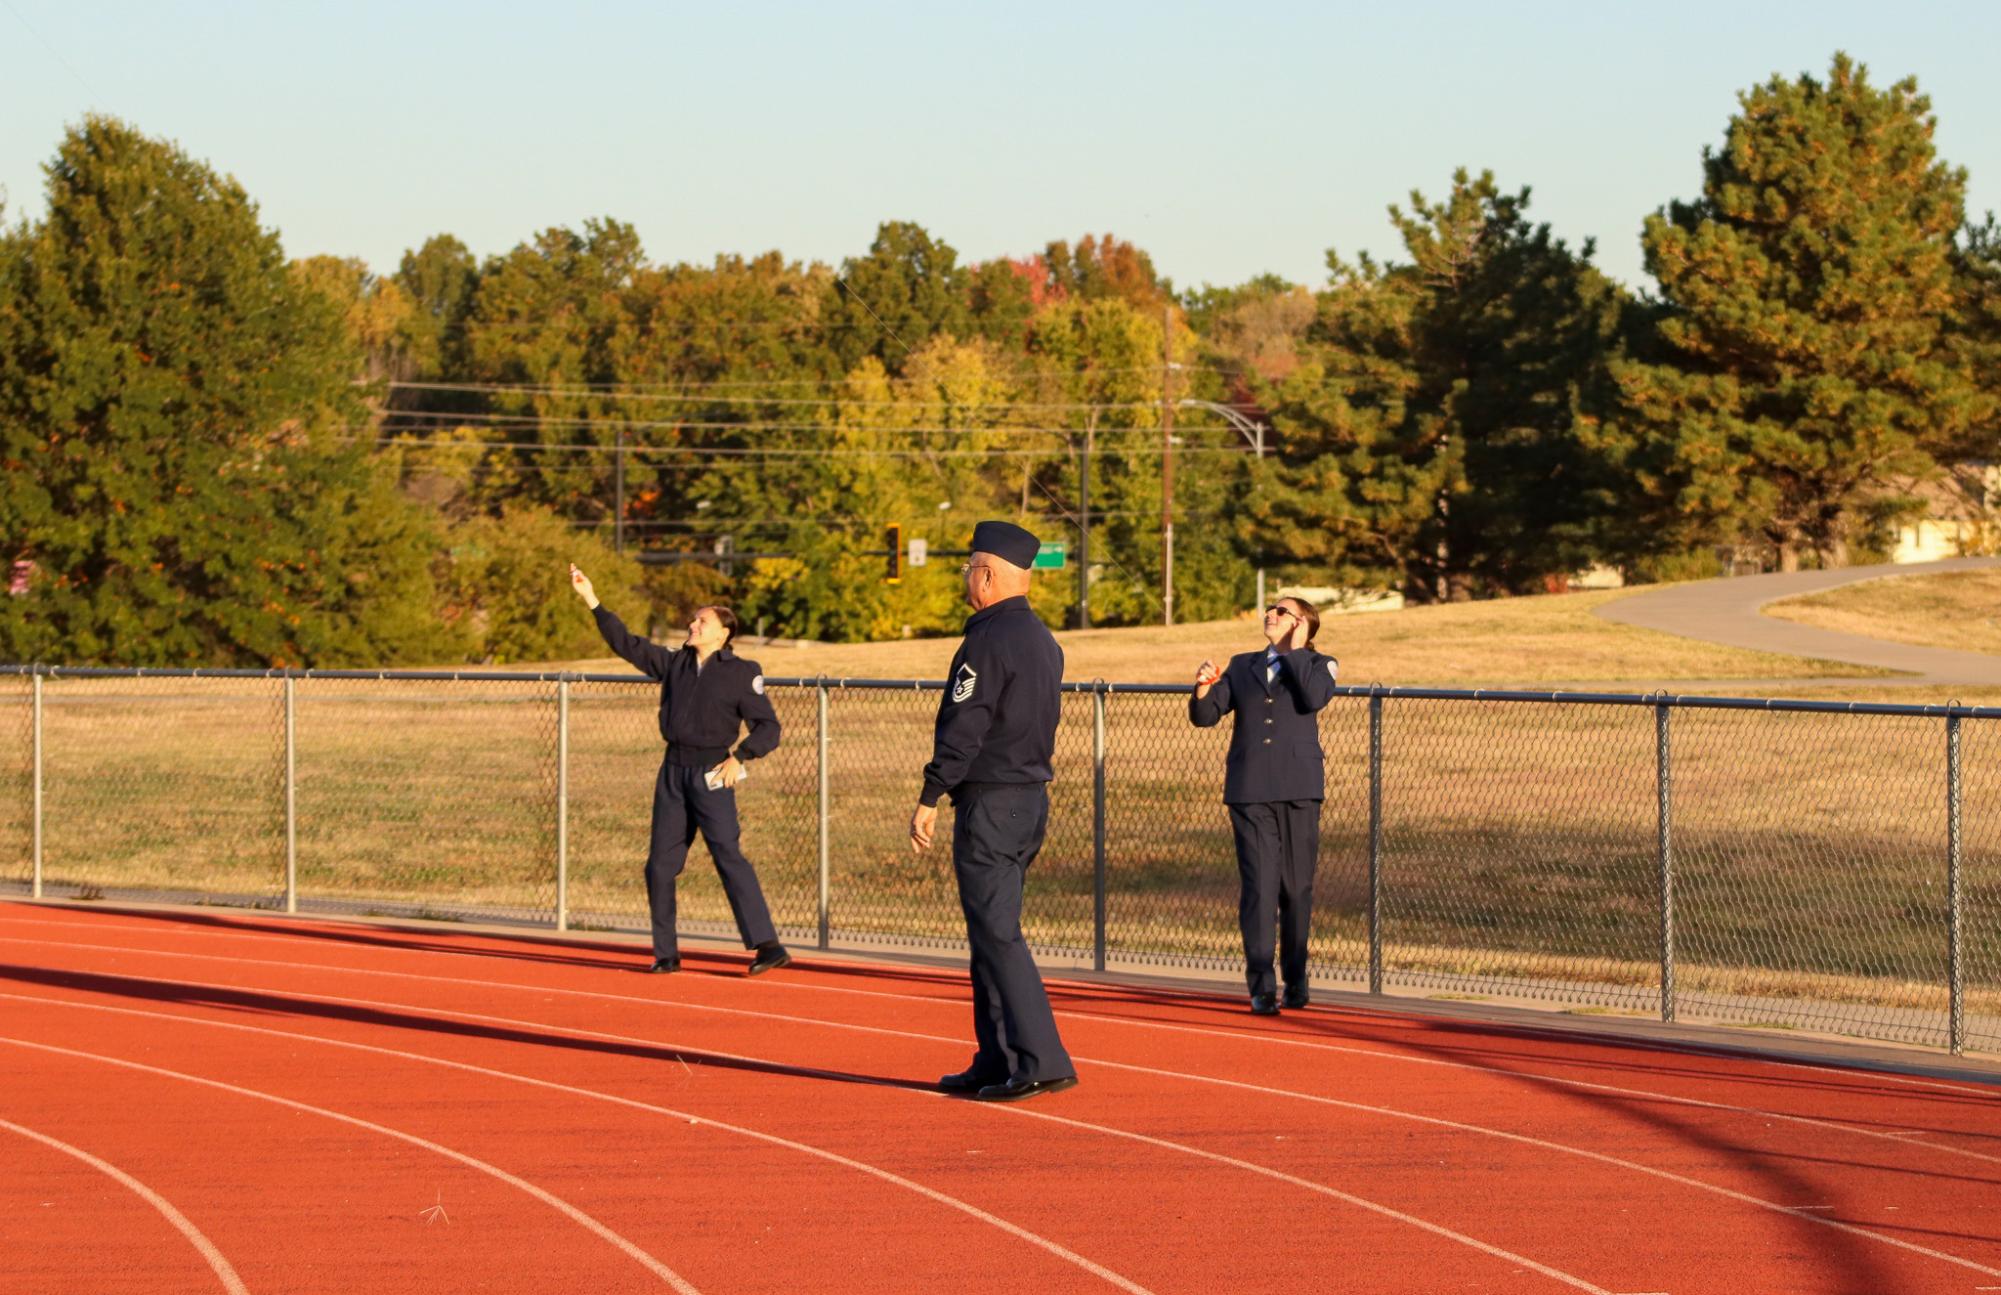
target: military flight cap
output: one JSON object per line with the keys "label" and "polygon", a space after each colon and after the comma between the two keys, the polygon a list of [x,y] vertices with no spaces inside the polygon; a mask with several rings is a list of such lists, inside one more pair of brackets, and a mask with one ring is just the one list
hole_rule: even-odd
{"label": "military flight cap", "polygon": [[1006,521],[986,520],[978,523],[973,534],[972,551],[989,553],[1023,569],[1031,568],[1040,545],[1036,537],[1027,530]]}

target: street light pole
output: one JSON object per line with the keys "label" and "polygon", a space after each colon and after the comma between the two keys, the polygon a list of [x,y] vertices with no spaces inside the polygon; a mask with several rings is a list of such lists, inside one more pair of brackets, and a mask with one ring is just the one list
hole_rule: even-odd
{"label": "street light pole", "polygon": [[[1256,459],[1261,463],[1264,451],[1266,425],[1260,421],[1250,419],[1234,408],[1220,403],[1194,399],[1183,399],[1177,402],[1178,407],[1204,410],[1217,414],[1252,445]],[[1260,562],[1256,570],[1256,587],[1257,609],[1262,610],[1266,605],[1265,570]]]}
{"label": "street light pole", "polygon": [[621,428],[617,433],[614,466],[615,483],[614,530],[615,551],[622,554],[624,550],[625,478],[625,432]]}

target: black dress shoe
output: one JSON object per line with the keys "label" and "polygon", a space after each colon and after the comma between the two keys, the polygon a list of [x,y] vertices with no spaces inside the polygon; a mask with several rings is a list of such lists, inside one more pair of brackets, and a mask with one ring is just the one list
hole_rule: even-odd
{"label": "black dress shoe", "polygon": [[678,972],[681,964],[678,957],[663,959],[656,959],[648,969],[649,974],[660,974]]}
{"label": "black dress shoe", "polygon": [[1252,994],[1250,1009],[1253,1014],[1263,1016],[1273,1016],[1278,1015],[1280,1010],[1277,995],[1270,993]]}
{"label": "black dress shoe", "polygon": [[975,1095],[979,1101],[1018,1101],[1044,1094],[1062,1091],[1076,1086],[1078,1080],[1074,1075],[1046,1080],[1030,1081],[1012,1077],[1000,1083],[990,1084],[979,1089]]}
{"label": "black dress shoe", "polygon": [[938,1080],[938,1087],[945,1092],[960,1093],[976,1093],[985,1087],[1005,1082],[1006,1076],[972,1068],[943,1076]]}
{"label": "black dress shoe", "polygon": [[748,967],[747,974],[753,976],[761,974],[772,969],[788,965],[792,960],[788,950],[780,944],[771,943],[758,946],[755,956]]}
{"label": "black dress shoe", "polygon": [[1284,991],[1283,1006],[1289,1009],[1303,1009],[1310,1005],[1310,995],[1308,990],[1302,987],[1289,987]]}

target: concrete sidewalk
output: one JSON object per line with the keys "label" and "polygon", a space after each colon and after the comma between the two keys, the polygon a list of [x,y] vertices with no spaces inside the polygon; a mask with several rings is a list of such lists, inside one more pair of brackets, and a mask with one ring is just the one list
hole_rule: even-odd
{"label": "concrete sidewalk", "polygon": [[[1868,580],[2001,567],[2001,558],[1960,558],[1925,564],[1885,565],[1717,579],[1678,585],[1619,599],[1595,609],[1595,615],[1615,622],[1730,646],[1900,671],[1910,677],[1893,682],[1907,684],[2001,686],[2001,656],[1907,645],[1815,628],[1762,615],[1761,609],[1773,601]],[[1893,680],[1821,680],[1812,684],[1842,683],[1882,685]],[[1787,680],[1788,688],[1810,681]]]}

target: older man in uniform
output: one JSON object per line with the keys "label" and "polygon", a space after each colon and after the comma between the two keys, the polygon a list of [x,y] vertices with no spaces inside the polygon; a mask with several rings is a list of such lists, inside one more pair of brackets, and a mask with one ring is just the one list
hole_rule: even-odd
{"label": "older man in uniform", "polygon": [[935,723],[934,752],[910,826],[913,850],[925,850],[933,838],[938,800],[949,792],[955,808],[953,864],[968,932],[976,1053],[967,1069],[940,1079],[940,1088],[993,1101],[1019,1100],[1075,1086],[1075,1068],[1059,1037],[1044,987],[1020,926],[1025,874],[1045,838],[1063,660],[1061,648],[1028,605],[1029,571],[1039,546],[1032,533],[1004,521],[983,521],[975,528],[971,561],[963,568],[966,602],[974,609],[950,668]]}

